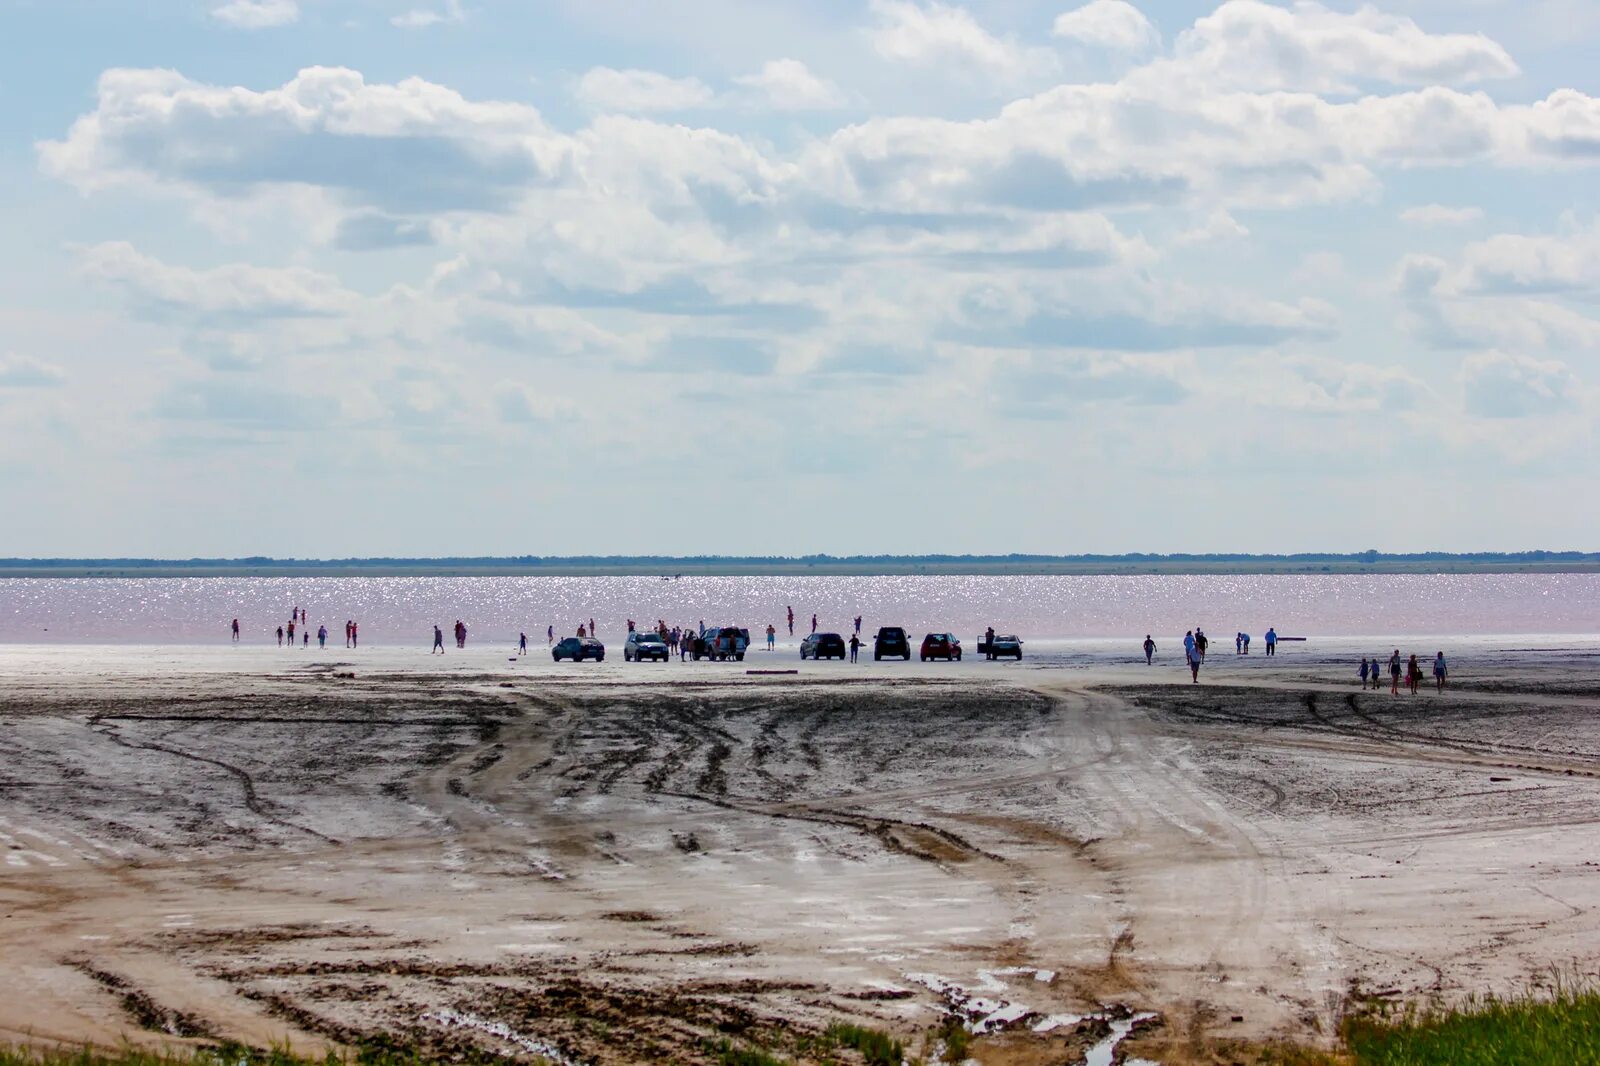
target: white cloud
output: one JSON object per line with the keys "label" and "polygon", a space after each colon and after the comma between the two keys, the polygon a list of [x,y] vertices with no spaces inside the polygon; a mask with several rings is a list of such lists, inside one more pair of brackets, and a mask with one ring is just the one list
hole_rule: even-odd
{"label": "white cloud", "polygon": [[715,98],[712,90],[697,78],[674,78],[657,72],[642,70],[619,70],[603,66],[592,68],[581,76],[574,88],[574,96],[590,110],[622,113],[685,110],[707,106]]}
{"label": "white cloud", "polygon": [[267,268],[244,264],[231,264],[204,270],[173,266],[143,254],[126,242],[107,242],[81,250],[81,271],[87,278],[122,289],[137,305],[158,310],[178,310],[210,315],[276,318],[333,315],[349,310],[358,299],[334,278],[301,267]]}
{"label": "white cloud", "polygon": [[983,28],[967,10],[930,0],[926,4],[908,0],[872,0],[871,9],[878,21],[869,32],[874,49],[884,58],[1011,84],[1056,71],[1059,64],[1054,54],[1045,49],[1024,46],[1013,40],[998,38]]}
{"label": "white cloud", "polygon": [[1176,243],[1180,245],[1208,244],[1245,237],[1249,235],[1249,229],[1239,222],[1227,211],[1219,208],[1211,212],[1203,222],[1196,226],[1182,232],[1176,237]]}
{"label": "white cloud", "polygon": [[758,73],[735,77],[735,82],[754,91],[768,107],[782,111],[823,110],[841,107],[846,103],[845,94],[834,84],[813,74],[803,63],[793,59],[784,58],[768,61]]}
{"label": "white cloud", "polygon": [[1462,251],[1460,268],[1449,284],[1455,291],[1483,293],[1544,293],[1600,291],[1600,222],[1584,230],[1564,235],[1500,234],[1469,245]]}
{"label": "white cloud", "polygon": [[0,358],[0,388],[27,388],[56,386],[64,382],[66,376],[60,367],[30,357],[11,354]]}
{"label": "white cloud", "polygon": [[463,23],[467,16],[461,5],[461,0],[443,0],[443,6],[439,8],[416,8],[392,17],[390,21],[392,25],[404,29],[421,29],[444,23]]}
{"label": "white cloud", "polygon": [[1460,376],[1465,408],[1468,413],[1487,418],[1523,418],[1557,413],[1577,406],[1579,389],[1573,374],[1565,364],[1551,360],[1545,361],[1499,352],[1486,352],[1464,360]]}
{"label": "white cloud", "polygon": [[1453,85],[1509,77],[1519,73],[1516,64],[1500,45],[1480,34],[1429,34],[1407,17],[1385,14],[1368,5],[1346,14],[1303,0],[1292,7],[1281,7],[1256,0],[1229,0],[1176,38],[1173,65],[1185,76],[1218,85],[1325,92],[1352,92],[1359,81],[1376,81],[1420,85]]}
{"label": "white cloud", "polygon": [[212,9],[211,16],[217,20],[241,29],[258,29],[278,27],[295,23],[301,17],[297,0],[231,0]]}
{"label": "white cloud", "polygon": [[1399,218],[1406,223],[1419,226],[1440,227],[1465,225],[1480,220],[1483,216],[1483,211],[1477,207],[1454,207],[1437,204],[1427,204],[1406,209],[1400,213]]}
{"label": "white cloud", "polygon": [[1089,4],[1061,14],[1055,19],[1052,32],[1057,37],[1112,51],[1135,54],[1160,46],[1160,36],[1155,27],[1138,8],[1124,0],[1091,0]]}
{"label": "white cloud", "polygon": [[568,398],[553,395],[518,382],[502,381],[494,389],[494,402],[501,421],[509,423],[540,423],[575,420],[580,412],[578,405]]}

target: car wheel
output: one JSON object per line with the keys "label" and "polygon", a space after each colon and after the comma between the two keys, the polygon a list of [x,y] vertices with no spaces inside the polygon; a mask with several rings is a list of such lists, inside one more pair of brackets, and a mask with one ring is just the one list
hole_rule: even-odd
{"label": "car wheel", "polygon": [[881,655],[875,651],[873,657],[875,661],[881,661]]}
{"label": "car wheel", "polygon": [[736,656],[736,660],[742,662],[744,659],[744,653],[738,653]]}

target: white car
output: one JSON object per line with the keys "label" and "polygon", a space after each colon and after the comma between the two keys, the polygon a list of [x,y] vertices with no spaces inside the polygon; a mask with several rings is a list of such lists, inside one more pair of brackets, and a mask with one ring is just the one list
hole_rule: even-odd
{"label": "white car", "polygon": [[666,642],[658,633],[634,631],[628,634],[624,647],[624,661],[642,661],[649,659],[665,662],[670,658],[670,651]]}

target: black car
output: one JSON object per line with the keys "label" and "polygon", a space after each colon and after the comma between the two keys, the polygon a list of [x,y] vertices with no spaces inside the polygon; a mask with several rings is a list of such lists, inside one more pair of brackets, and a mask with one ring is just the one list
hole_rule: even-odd
{"label": "black car", "polygon": [[595,638],[567,637],[558,642],[552,649],[553,660],[558,662],[565,658],[577,662],[586,660],[603,661],[605,654],[605,646]]}
{"label": "black car", "polygon": [[898,656],[908,661],[911,655],[908,636],[902,627],[884,627],[879,629],[874,639],[874,647],[873,656],[876,661],[886,657]]}
{"label": "black car", "polygon": [[801,659],[846,658],[847,648],[844,638],[838,633],[814,633],[804,638],[800,646],[800,655]]}

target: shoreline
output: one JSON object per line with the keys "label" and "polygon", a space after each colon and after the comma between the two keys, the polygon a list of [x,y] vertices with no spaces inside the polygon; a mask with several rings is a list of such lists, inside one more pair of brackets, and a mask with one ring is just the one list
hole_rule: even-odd
{"label": "shoreline", "polygon": [[[225,1038],[319,1048],[404,1029],[431,1051],[504,1050],[499,1025],[586,1063],[684,1061],[733,1018],[786,1054],[785,1037],[845,1021],[921,1041],[951,1017],[967,1022],[974,1042],[1079,1059],[1091,1032],[1072,1021],[1112,1008],[1161,1015],[1137,1045],[1157,1062],[1185,1038],[1324,1042],[1351,987],[1453,999],[1512,984],[1600,945],[1600,895],[1585,832],[1600,796],[1600,686],[1585,656],[1522,646],[1462,659],[1445,694],[1366,692],[1325,655],[1221,657],[1193,687],[1175,657],[1151,670],[1124,662],[813,665],[794,678],[750,678],[741,666],[510,663],[488,649],[440,663],[416,649],[332,654],[322,664],[258,654],[73,655],[70,648],[0,660],[6,759],[0,765],[1,952],[19,964],[0,976],[0,1028],[68,1040],[166,1042],[117,1008],[124,994]],[[437,1023],[452,1012],[482,1020],[475,1032]]]}

